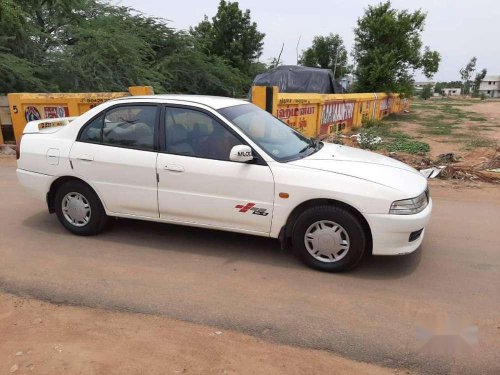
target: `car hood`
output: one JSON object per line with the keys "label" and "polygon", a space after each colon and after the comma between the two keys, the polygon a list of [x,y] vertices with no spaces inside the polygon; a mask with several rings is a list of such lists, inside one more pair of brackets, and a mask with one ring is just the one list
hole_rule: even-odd
{"label": "car hood", "polygon": [[317,152],[305,158],[290,162],[290,164],[295,166],[314,169],[341,174],[373,182],[403,192],[408,198],[417,196],[423,192],[427,186],[427,180],[415,169],[397,160],[372,152],[336,144],[324,143],[323,147]]}

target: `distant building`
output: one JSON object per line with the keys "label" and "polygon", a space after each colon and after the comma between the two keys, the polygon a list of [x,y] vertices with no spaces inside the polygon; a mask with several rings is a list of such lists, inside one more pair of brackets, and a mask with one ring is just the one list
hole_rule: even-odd
{"label": "distant building", "polygon": [[483,94],[488,97],[491,97],[496,98],[500,97],[500,75],[495,75],[497,76],[486,76],[481,82],[479,88],[479,95]]}
{"label": "distant building", "polygon": [[435,82],[430,82],[430,81],[428,82],[414,82],[414,90],[416,94],[418,94],[423,90],[425,86],[430,85],[431,87],[431,91],[434,92]]}
{"label": "distant building", "polygon": [[443,88],[441,91],[443,96],[457,96],[461,95],[461,88]]}

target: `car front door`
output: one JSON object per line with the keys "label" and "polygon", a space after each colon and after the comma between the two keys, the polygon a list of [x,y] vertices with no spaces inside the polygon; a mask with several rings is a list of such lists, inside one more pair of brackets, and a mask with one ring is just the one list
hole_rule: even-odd
{"label": "car front door", "polygon": [[71,150],[70,158],[75,174],[91,185],[99,195],[108,211],[115,214],[154,218],[158,218],[156,166],[157,153],[156,148],[156,136],[158,132],[159,114],[159,106],[155,104],[128,104],[111,107],[85,124]]}
{"label": "car front door", "polygon": [[166,106],[162,115],[162,134],[160,135],[162,147],[157,159],[158,185],[158,204],[161,218],[166,220],[239,231],[266,234],[270,231],[272,217],[274,190],[274,180],[270,169],[262,160],[245,163],[230,161],[229,157],[232,146],[246,143],[226,125],[219,121],[213,114],[198,108],[185,106]]}

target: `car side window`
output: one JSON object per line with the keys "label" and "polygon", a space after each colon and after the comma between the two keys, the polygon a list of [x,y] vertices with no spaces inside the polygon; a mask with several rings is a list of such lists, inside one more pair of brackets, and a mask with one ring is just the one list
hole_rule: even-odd
{"label": "car side window", "polygon": [[113,108],[100,115],[85,125],[78,139],[79,141],[97,143],[108,145],[147,150],[154,150],[154,138],[157,110],[157,106],[135,105]]}
{"label": "car side window", "polygon": [[79,138],[80,141],[100,143],[102,139],[102,132],[103,120],[104,116],[100,115],[87,124],[83,130]]}
{"label": "car side window", "polygon": [[125,106],[112,109],[106,112],[103,123],[102,134],[102,144],[111,145],[135,148],[147,150],[154,150],[154,132],[156,120],[157,106],[150,106],[133,105],[129,106]]}
{"label": "car side window", "polygon": [[232,147],[243,143],[241,140],[212,117],[200,111],[186,108],[181,108],[167,107],[165,112],[166,144],[166,153],[218,160],[229,161],[229,157]]}

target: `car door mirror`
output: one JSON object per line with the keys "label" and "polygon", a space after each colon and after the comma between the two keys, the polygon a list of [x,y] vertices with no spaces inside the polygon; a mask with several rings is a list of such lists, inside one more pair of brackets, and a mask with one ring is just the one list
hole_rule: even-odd
{"label": "car door mirror", "polygon": [[246,145],[236,145],[231,149],[230,154],[230,160],[233,161],[238,162],[242,162],[242,163],[250,161],[254,159],[251,147]]}

